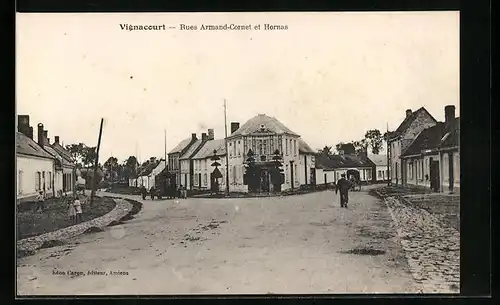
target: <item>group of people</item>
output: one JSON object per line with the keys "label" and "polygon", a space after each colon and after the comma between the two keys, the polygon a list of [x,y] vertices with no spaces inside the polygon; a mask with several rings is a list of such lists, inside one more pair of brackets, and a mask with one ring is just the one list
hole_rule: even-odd
{"label": "group of people", "polygon": [[[79,195],[71,196],[68,197],[66,194],[62,194],[63,201],[67,204],[68,211],[68,215],[71,221],[77,223],[82,221],[82,213],[83,215],[82,204],[86,201],[83,198],[83,203]],[[45,196],[43,192],[44,191],[40,191],[36,199],[37,204],[36,208],[37,212],[43,212],[45,209]]]}

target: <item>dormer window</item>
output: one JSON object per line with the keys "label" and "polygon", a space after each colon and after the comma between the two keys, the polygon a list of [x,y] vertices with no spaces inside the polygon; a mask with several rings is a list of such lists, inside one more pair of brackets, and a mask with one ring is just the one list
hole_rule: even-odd
{"label": "dormer window", "polygon": [[265,124],[260,124],[260,130],[263,130],[261,131],[265,130]]}

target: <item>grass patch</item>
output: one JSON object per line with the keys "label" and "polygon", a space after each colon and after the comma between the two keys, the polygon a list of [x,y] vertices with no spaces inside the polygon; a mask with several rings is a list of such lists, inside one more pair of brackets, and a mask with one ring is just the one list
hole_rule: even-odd
{"label": "grass patch", "polygon": [[[76,223],[70,219],[68,213],[68,206],[60,198],[50,198],[45,201],[45,210],[42,212],[36,212],[36,203],[34,202],[24,204],[23,209],[18,209],[17,214],[17,238],[18,240],[35,236],[51,232],[74,225]],[[103,216],[113,210],[116,204],[112,199],[99,197],[95,196],[92,208],[88,204],[82,206],[83,213],[82,216],[82,221],[86,221]]]}
{"label": "grass patch", "polygon": [[368,248],[357,248],[346,251],[342,251],[342,253],[348,254],[363,255],[368,255],[372,256],[381,255],[386,253],[385,251],[376,249]]}
{"label": "grass patch", "polygon": [[134,200],[128,199],[123,199],[125,200],[131,204],[132,204],[132,209],[123,217],[119,220],[120,223],[124,221],[130,220],[135,218],[135,216],[142,208],[143,204],[140,202]]}

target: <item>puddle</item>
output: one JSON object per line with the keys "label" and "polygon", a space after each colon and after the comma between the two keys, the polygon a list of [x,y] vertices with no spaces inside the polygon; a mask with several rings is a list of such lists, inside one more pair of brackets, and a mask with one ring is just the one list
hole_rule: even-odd
{"label": "puddle", "polygon": [[382,250],[375,249],[369,248],[356,248],[346,251],[342,251],[340,252],[346,254],[365,255],[375,256],[378,255],[382,255],[386,253],[386,251]]}

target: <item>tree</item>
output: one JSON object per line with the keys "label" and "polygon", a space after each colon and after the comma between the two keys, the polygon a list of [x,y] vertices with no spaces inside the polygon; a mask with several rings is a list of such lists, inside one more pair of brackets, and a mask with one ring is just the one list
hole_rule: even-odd
{"label": "tree", "polygon": [[123,166],[123,177],[128,180],[129,179],[132,177],[137,175],[137,168],[139,165],[136,157],[134,156],[129,156],[129,157],[125,162]]}
{"label": "tree", "polygon": [[103,166],[107,173],[108,173],[108,177],[112,180],[116,178],[118,175],[118,173],[120,166],[116,157],[112,157],[112,156],[108,158],[108,159],[104,164]]}
{"label": "tree", "polygon": [[335,146],[337,153],[341,151],[342,150],[342,146],[346,144],[342,142],[339,142],[339,143],[335,145]]}
{"label": "tree", "polygon": [[331,156],[332,154],[332,146],[325,146],[320,152],[320,153],[325,155],[327,156]]}
{"label": "tree", "polygon": [[82,143],[77,143],[79,144],[70,144],[65,147],[67,151],[69,151],[74,160],[79,164],[81,164],[84,158],[86,145]]}
{"label": "tree", "polygon": [[89,147],[85,146],[83,150],[83,155],[82,162],[84,166],[88,167],[94,164],[96,156],[96,147]]}
{"label": "tree", "polygon": [[355,148],[355,152],[358,153],[366,153],[368,148],[368,143],[366,139],[361,139],[363,140],[355,141],[350,142],[353,144]]}
{"label": "tree", "polygon": [[381,133],[378,129],[371,129],[373,130],[368,130],[365,135],[365,139],[367,143],[371,148],[372,153],[375,154],[379,154],[383,149],[383,144],[385,133],[383,137]]}

